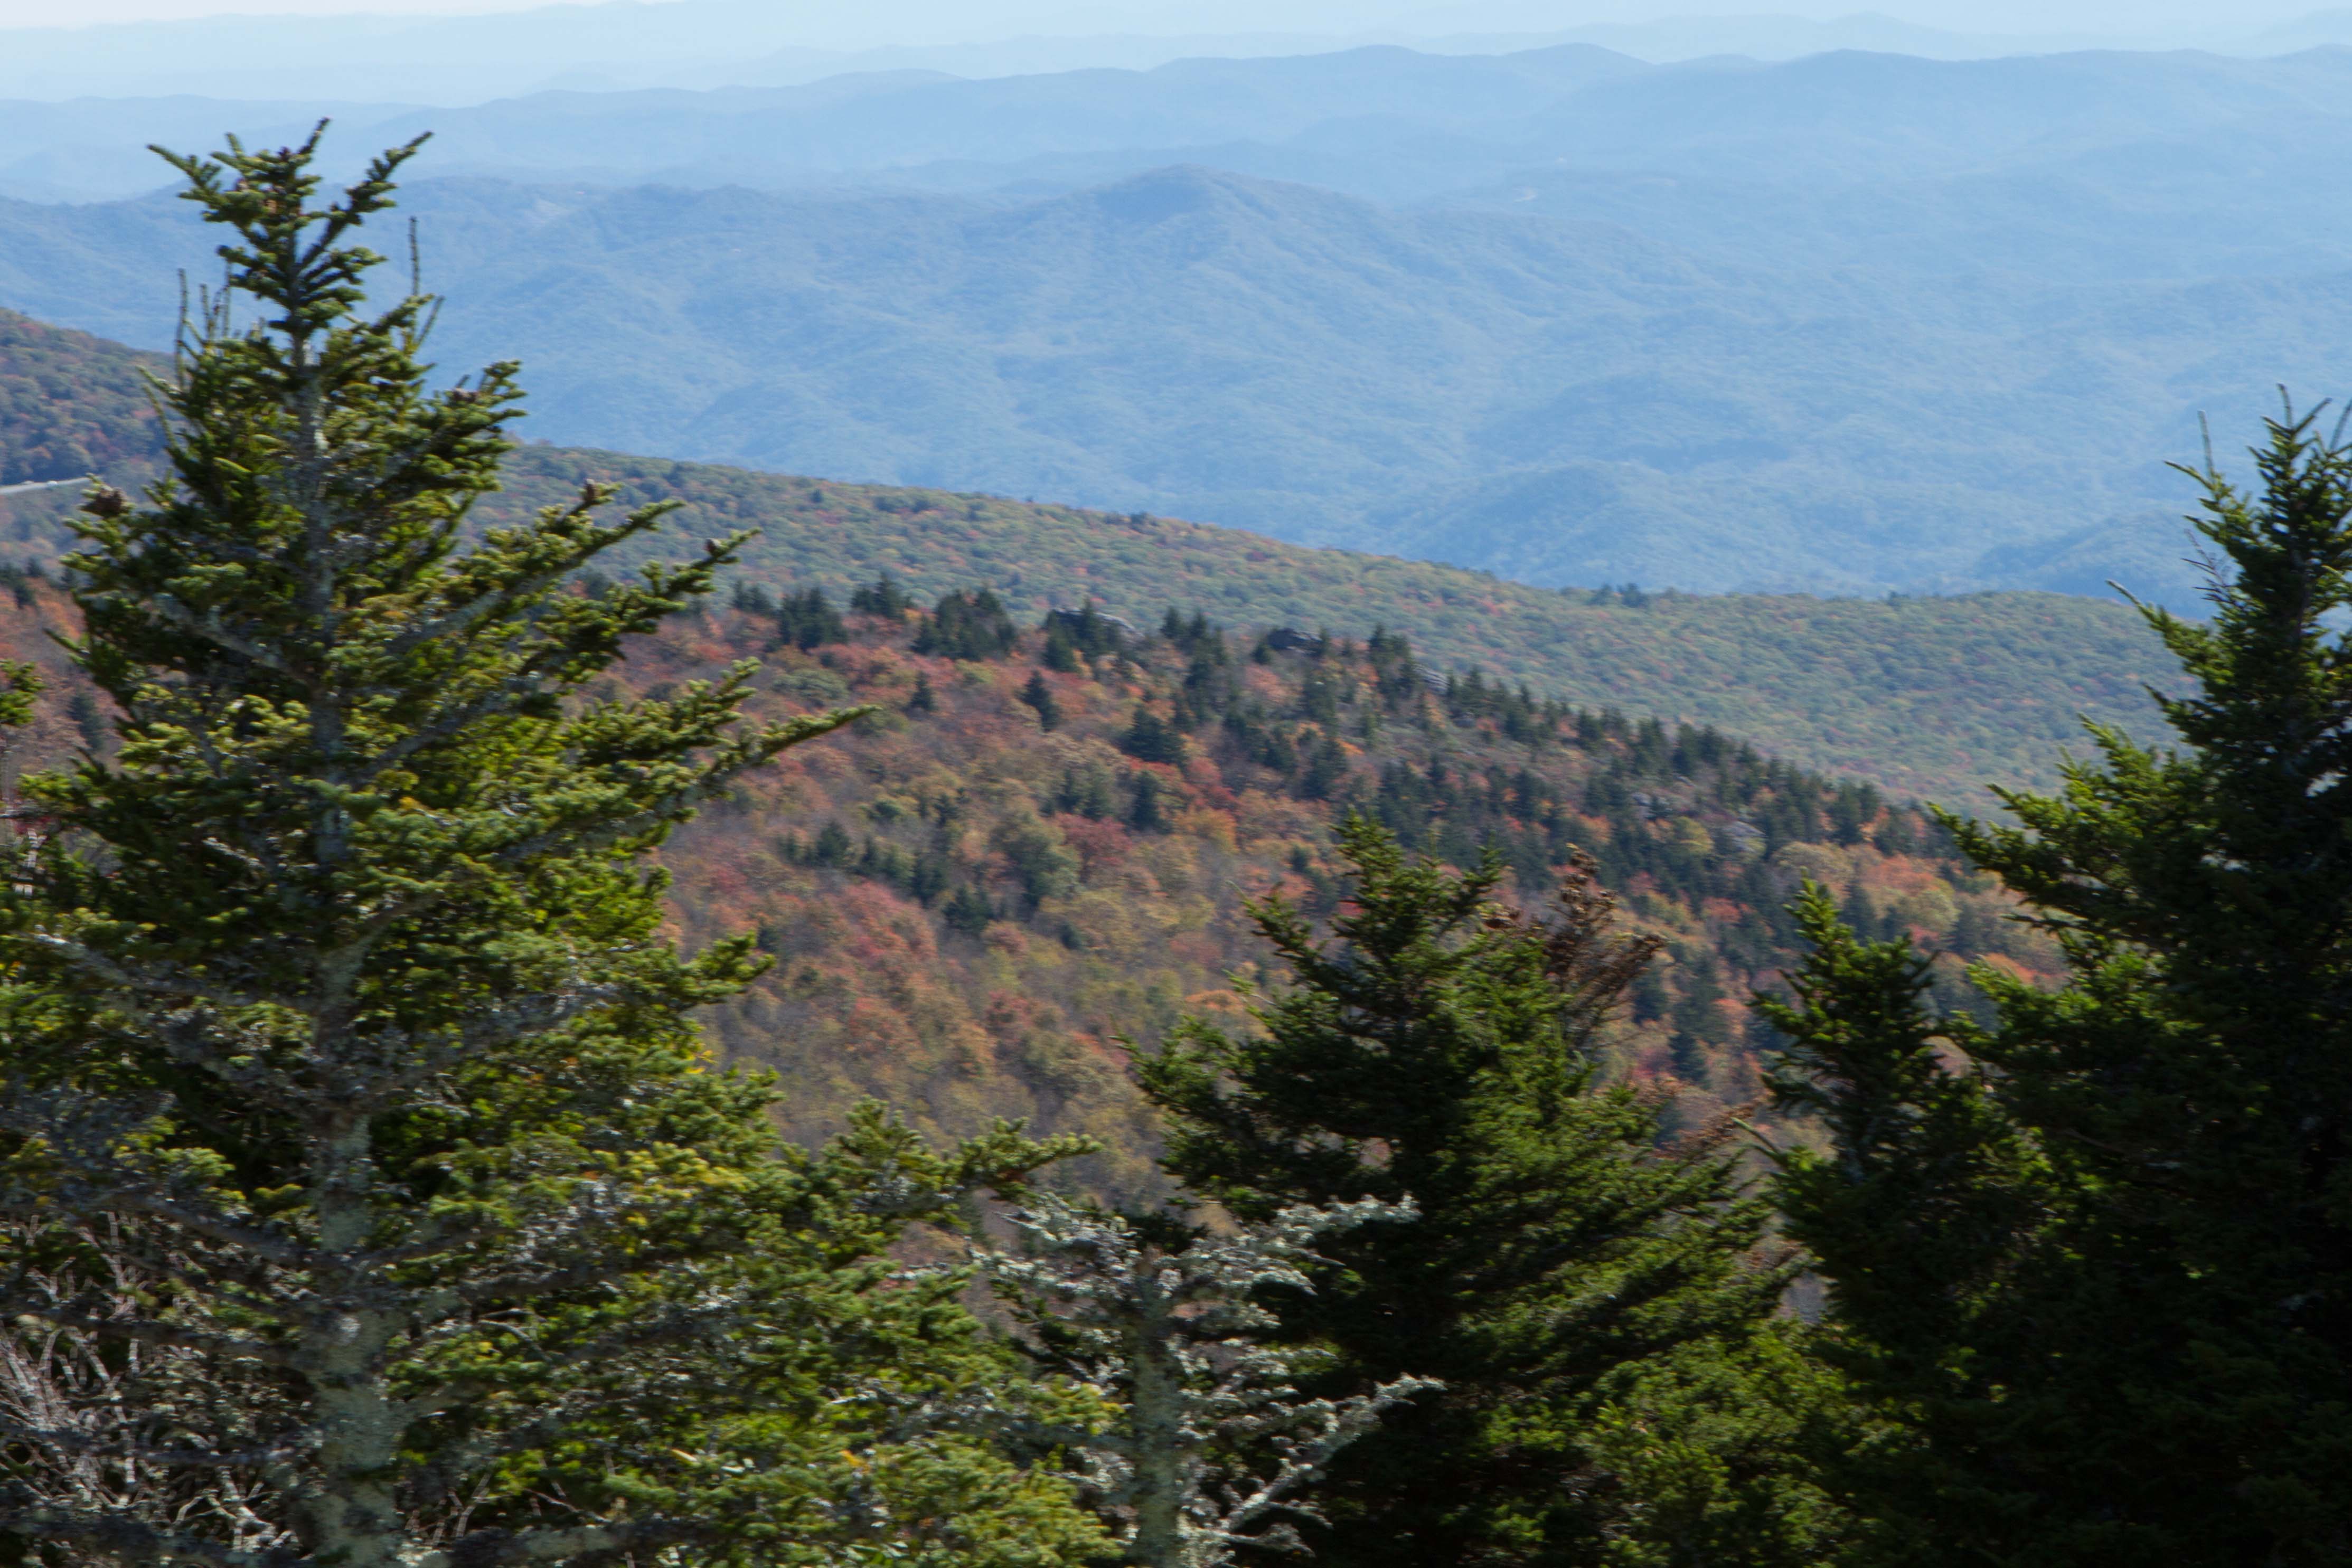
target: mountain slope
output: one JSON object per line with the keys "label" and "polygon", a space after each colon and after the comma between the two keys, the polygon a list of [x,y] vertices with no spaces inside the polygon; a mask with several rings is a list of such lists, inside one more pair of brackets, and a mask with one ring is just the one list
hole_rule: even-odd
{"label": "mountain slope", "polygon": [[[1985,784],[2049,783],[2057,749],[2078,739],[2077,714],[2152,733],[2160,727],[2142,688],[2168,673],[2163,654],[2138,618],[2114,602],[2034,593],[1881,600],[1554,591],[1406,559],[1292,546],[1234,529],[967,494],[850,485],[696,464],[526,445],[509,460],[507,490],[482,509],[486,520],[567,498],[589,479],[618,485],[625,503],[683,502],[666,540],[758,528],[744,574],[768,586],[820,585],[838,597],[886,569],[927,598],[955,589],[991,587],[1030,611],[1094,600],[1114,613],[1148,623],[1171,604],[1237,624],[1280,624],[1362,637],[1378,624],[1410,635],[1437,668],[1482,669],[1562,700],[1715,727],[1794,761],[1874,781],[1895,793],[1986,806]],[[16,317],[0,316],[0,387],[41,378],[64,395],[0,404],[0,452],[28,449],[63,422],[127,455],[101,465],[120,483],[138,483],[156,434],[127,401],[136,366],[160,361]],[[55,554],[72,490],[0,497],[0,537],[37,558]]]}
{"label": "mountain slope", "polygon": [[0,311],[0,486],[70,479],[96,471],[133,467],[153,460],[160,448],[160,428],[147,397],[142,369],[161,369],[154,359],[90,335],[54,329],[6,311]]}
{"label": "mountain slope", "polygon": [[[2008,904],[1948,859],[1930,823],[1859,785],[1834,786],[1706,733],[1538,705],[1486,684],[1429,684],[1409,648],[1391,640],[1276,650],[1190,622],[1169,634],[1121,636],[1097,621],[1055,653],[1038,631],[967,615],[968,646],[918,611],[818,628],[755,590],[730,609],[679,617],[633,646],[616,683],[639,692],[714,676],[747,655],[765,662],[749,713],[757,718],[865,700],[885,710],[750,780],[665,843],[675,931],[690,944],[753,930],[776,967],[708,1024],[727,1056],[781,1073],[785,1125],[798,1137],[824,1136],[861,1096],[882,1095],[933,1135],[974,1132],[1000,1115],[1026,1115],[1037,1131],[1093,1133],[1108,1146],[1078,1174],[1094,1191],[1150,1193],[1156,1134],[1127,1071],[1129,1051],[1153,1049],[1183,1011],[1234,1018],[1245,1004],[1233,985],[1263,960],[1244,901],[1277,891],[1328,916],[1341,893],[1328,856],[1331,826],[1349,810],[1383,821],[1415,847],[1464,864],[1491,843],[1510,866],[1513,896],[1539,904],[1580,851],[1666,951],[1609,1043],[1609,1069],[1681,1092],[1675,1114],[1687,1126],[1756,1097],[1759,1081],[1744,997],[1790,960],[1795,937],[1783,905],[1802,876],[1828,883],[1870,930],[1906,930],[1952,951],[1938,972],[1949,983],[1961,954],[2040,976],[2058,962],[2047,938],[2001,920]],[[41,661],[56,684],[10,760],[21,771],[103,739],[102,718],[47,635],[71,623],[54,585],[11,575],[0,598],[0,655]]]}
{"label": "mountain slope", "polygon": [[1478,668],[1568,701],[1717,727],[1791,760],[1875,782],[1899,795],[1987,806],[1986,783],[2051,782],[2059,747],[2080,742],[2079,715],[2160,734],[2144,687],[2169,673],[2166,656],[2137,615],[2115,602],[2041,593],[1880,599],[1547,591],[1455,569],[1346,551],[1299,548],[1232,529],[985,497],[783,477],[714,466],[530,446],[511,461],[507,493],[489,511],[562,500],[588,477],[618,484],[625,501],[684,500],[677,528],[696,537],[759,527],[746,566],[761,582],[817,584],[836,595],[887,569],[923,595],[988,585],[1027,609],[1096,601],[1142,624],[1171,606],[1239,624],[1279,624],[1363,637],[1377,624],[1409,634],[1436,668]]}

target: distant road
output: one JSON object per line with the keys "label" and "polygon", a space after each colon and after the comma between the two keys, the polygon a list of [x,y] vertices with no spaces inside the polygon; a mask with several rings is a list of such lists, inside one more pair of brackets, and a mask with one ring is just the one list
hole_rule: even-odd
{"label": "distant road", "polygon": [[80,484],[88,482],[83,478],[20,483],[14,485],[0,486],[0,497]]}

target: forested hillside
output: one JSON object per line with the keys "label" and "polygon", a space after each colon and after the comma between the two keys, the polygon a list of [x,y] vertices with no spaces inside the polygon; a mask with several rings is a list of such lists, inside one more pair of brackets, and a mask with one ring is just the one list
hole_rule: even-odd
{"label": "forested hillside", "polygon": [[954,588],[989,587],[1032,611],[1097,600],[1109,612],[1145,621],[1171,602],[1202,608],[1230,624],[1400,630],[1444,667],[1476,667],[1566,701],[1719,727],[1781,758],[1874,782],[1898,795],[1989,806],[1986,784],[2053,779],[2056,749],[2080,737],[2079,715],[2148,732],[2160,725],[2143,688],[2166,674],[2158,647],[2140,619],[2117,603],[2055,594],[2000,593],[1879,599],[1655,593],[1613,589],[1545,591],[1482,573],[1383,556],[1300,548],[1243,532],[1159,517],[919,489],[857,486],[603,454],[527,448],[517,454],[491,514],[562,499],[588,477],[617,483],[625,500],[685,499],[678,526],[698,534],[761,528],[744,559],[761,580],[817,583],[838,595],[880,570],[889,570],[927,598]]}
{"label": "forested hillside", "polygon": [[[1030,614],[1094,600],[1109,612],[1148,621],[1172,601],[1232,624],[1397,630],[1442,667],[1475,668],[1570,703],[1717,727],[1790,761],[1874,782],[1893,794],[1987,806],[1986,784],[2048,781],[2057,748],[2076,738],[2078,714],[2147,731],[2158,723],[2141,688],[2165,674],[2159,650],[2138,619],[2116,604],[2047,593],[1862,599],[1541,590],[1480,573],[1400,559],[1288,545],[1253,534],[1169,519],[932,490],[856,485],[613,454],[535,446],[518,450],[483,517],[505,519],[570,496],[589,477],[618,484],[626,501],[682,500],[677,528],[703,535],[758,528],[742,572],[751,582],[823,587],[838,597],[886,569],[927,601],[953,589],[990,588]],[[69,423],[110,478],[135,485],[155,444],[131,367],[161,361],[16,317],[0,317],[0,383],[43,390],[0,408],[0,452],[37,449]],[[75,494],[63,490],[0,497],[0,550],[53,555]]]}
{"label": "forested hillside", "polygon": [[[754,655],[765,668],[747,712],[756,719],[868,701],[883,710],[822,746],[798,749],[679,832],[665,849],[675,926],[693,945],[754,929],[777,967],[709,1023],[730,1057],[780,1071],[788,1126],[803,1138],[832,1133],[859,1096],[879,1095],[938,1134],[975,1133],[999,1114],[1107,1140],[1087,1179],[1129,1194],[1151,1188],[1152,1132],[1128,1069],[1129,1042],[1150,1051],[1184,1011],[1234,1019],[1245,1004],[1231,986],[1264,958],[1244,901],[1279,891],[1325,916],[1338,895],[1331,829],[1353,810],[1459,866],[1492,847],[1509,863],[1516,897],[1540,902],[1580,851],[1667,946],[1612,1047],[1614,1070],[1685,1089],[1678,1114],[1690,1125],[1761,1093],[1745,998],[1797,951],[1786,904],[1805,875],[1834,887],[1865,931],[1914,933],[1949,952],[2041,976],[2056,965],[2047,940],[2001,920],[2007,904],[1950,859],[1939,829],[1864,783],[1833,784],[1713,732],[1580,708],[1424,662],[1406,637],[1335,626],[1330,641],[1222,627],[1191,613],[1131,632],[1097,615],[1011,619],[993,596],[899,608],[868,590],[861,613],[812,591],[747,588],[729,607],[676,622],[635,646],[617,689],[664,696]],[[57,682],[16,765],[52,761],[102,734],[101,710],[47,640],[63,606],[53,584],[18,575],[0,608],[0,657],[38,659]]]}
{"label": "forested hillside", "polygon": [[139,372],[143,365],[152,369],[154,358],[83,333],[47,327],[14,313],[0,309],[0,486],[79,477],[92,473],[133,469],[152,460],[160,449],[158,426]]}

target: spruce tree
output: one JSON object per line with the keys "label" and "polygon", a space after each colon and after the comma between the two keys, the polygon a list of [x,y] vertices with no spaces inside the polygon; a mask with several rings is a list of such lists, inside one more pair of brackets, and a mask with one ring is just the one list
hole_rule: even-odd
{"label": "spruce tree", "polygon": [[1784,1361],[1770,1320],[1788,1270],[1759,1251],[1765,1218],[1718,1140],[1665,1148],[1658,1100],[1598,1078],[1595,1044],[1621,994],[1654,956],[1654,944],[1616,932],[1612,903],[1582,873],[1569,881],[1559,917],[1548,925],[1499,904],[1496,861],[1465,875],[1404,854],[1383,831],[1352,816],[1339,835],[1354,885],[1328,940],[1278,899],[1255,907],[1257,925],[1287,972],[1286,984],[1257,1003],[1253,1034],[1192,1021],[1142,1070],[1145,1089],[1168,1115],[1170,1173],[1249,1223],[1290,1207],[1373,1201],[1418,1207],[1412,1224],[1374,1221],[1325,1240],[1311,1294],[1276,1300],[1285,1330],[1331,1357],[1312,1391],[1350,1394],[1408,1375],[1439,1378],[1445,1390],[1415,1401],[1335,1460],[1316,1550],[1356,1568],[1495,1563],[1804,1563],[1817,1556],[1835,1520],[1787,1465],[1794,1427],[1746,1407],[1753,1372]]}
{"label": "spruce tree", "polygon": [[1062,716],[1060,706],[1050,684],[1046,682],[1042,672],[1034,671],[1019,695],[1021,700],[1036,713],[1041,728],[1048,732],[1058,727]]}
{"label": "spruce tree", "polygon": [[[916,653],[978,662],[999,656],[1012,650],[1019,635],[1001,601],[988,589],[972,591],[951,591],[940,598],[931,615],[923,622],[911,644]],[[877,587],[877,601],[882,601]]]}
{"label": "spruce tree", "polygon": [[906,1279],[884,1253],[906,1225],[1054,1154],[1007,1131],[940,1158],[876,1112],[819,1155],[780,1143],[763,1082],[715,1069],[689,1019],[758,972],[746,938],[684,956],[661,938],[663,883],[640,857],[732,779],[855,716],[739,725],[748,668],[655,701],[591,692],[624,643],[708,590],[736,540],[591,595],[573,584],[589,561],[658,524],[658,507],[603,521],[601,489],[466,544],[467,507],[493,486],[517,398],[511,365],[434,393],[420,359],[428,300],[359,313],[371,256],[352,232],[390,205],[399,148],[335,203],[318,203],[314,137],[299,148],[173,160],[206,219],[228,226],[228,291],[190,325],[169,384],[170,473],[144,503],[95,490],[71,561],[86,632],[74,654],[117,709],[121,750],[26,786],[46,830],[5,878],[0,1099],[0,1532],[40,1563],[216,1564],[223,1568],[456,1568],[462,1563],[1077,1563],[1100,1541],[1058,1485],[997,1457],[989,1412],[1025,1397],[956,1303],[957,1278]]}
{"label": "spruce tree", "polygon": [[888,571],[885,570],[873,583],[861,585],[853,590],[850,602],[852,611],[898,620],[909,609],[914,608],[914,602]]}
{"label": "spruce tree", "polygon": [[787,595],[775,609],[779,640],[806,652],[827,643],[843,641],[846,629],[840,615],[820,587],[813,586],[800,592]]}
{"label": "spruce tree", "polygon": [[1186,743],[1178,730],[1147,704],[1139,703],[1129,727],[1117,737],[1118,748],[1141,761],[1181,767],[1187,757]]}
{"label": "spruce tree", "polygon": [[2054,990],[1979,968],[1991,1021],[1936,1014],[1923,959],[1904,942],[1859,942],[1817,893],[1801,909],[1815,947],[1778,1020],[1790,1040],[1779,1087],[1833,1133],[1831,1152],[1786,1155],[1778,1192],[1792,1230],[1822,1261],[1850,1370],[1893,1430],[1842,1466],[1840,1482],[1877,1521],[1880,1557],[1909,1563],[2339,1563],[2352,1558],[2352,448],[2289,412],[2253,454],[2262,486],[2248,495],[2207,464],[2200,530],[2214,549],[2209,622],[2145,612],[2189,682],[2159,704],[2180,745],[2158,750],[2097,728],[2095,758],[2069,764],[2057,795],[2005,794],[2013,824],[1946,821],[1969,860],[2000,877],[2063,946],[2072,972]]}

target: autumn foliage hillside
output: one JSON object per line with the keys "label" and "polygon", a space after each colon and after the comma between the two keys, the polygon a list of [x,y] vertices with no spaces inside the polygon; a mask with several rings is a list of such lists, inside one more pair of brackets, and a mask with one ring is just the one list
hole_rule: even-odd
{"label": "autumn foliage hillside", "polygon": [[2042,972],[2056,961],[2039,937],[2004,920],[2000,898],[1946,857],[1935,825],[1863,784],[1832,785],[1713,733],[1538,702],[1518,689],[1425,671],[1402,639],[1225,632],[1187,616],[1137,636],[1088,615],[1015,626],[988,601],[950,600],[948,622],[928,610],[850,614],[759,594],[649,641],[629,668],[647,686],[706,678],[745,655],[766,661],[758,706],[777,713],[863,702],[880,710],[846,735],[792,754],[775,775],[682,831],[668,851],[679,923],[691,938],[755,928],[776,968],[714,1026],[727,1052],[783,1072],[800,1132],[828,1128],[856,1096],[880,1094],[944,1134],[1007,1113],[1101,1136],[1110,1146],[1094,1178],[1120,1188],[1148,1185],[1151,1129],[1129,1085],[1129,1051],[1151,1050],[1183,1012],[1241,1016],[1260,955],[1245,903],[1276,894],[1328,914],[1342,894],[1328,856],[1333,823],[1356,810],[1456,864],[1500,853],[1516,897],[1540,900],[1580,852],[1666,947],[1613,1044],[1617,1070],[1686,1089],[1679,1114],[1695,1120],[1756,1096],[1758,1032],[1743,999],[1790,958],[1796,938],[1782,906],[1805,875],[1831,884],[1869,930],[1909,930],[1950,951]]}
{"label": "autumn foliage hillside", "polygon": [[[1428,669],[1405,640],[1373,629],[1326,640],[1292,629],[1223,630],[1190,614],[1129,631],[1094,613],[1014,621],[990,594],[913,606],[867,590],[858,612],[812,592],[750,589],[637,643],[619,679],[640,691],[709,678],[746,657],[761,661],[754,717],[866,703],[878,710],[844,733],[804,747],[678,832],[663,851],[677,928],[691,942],[753,930],[775,967],[709,1025],[725,1054],[780,1072],[795,1134],[828,1133],[860,1097],[882,1096],[936,1134],[969,1132],[1003,1114],[1105,1140],[1088,1181],[1131,1193],[1150,1187],[1153,1133],[1128,1071],[1187,1011],[1239,1019],[1261,956],[1245,904],[1276,894],[1327,915],[1342,894],[1328,855],[1333,824],[1354,810],[1457,865],[1500,853],[1512,897],[1541,900],[1580,853],[1665,947],[1612,1042],[1614,1070],[1683,1091],[1678,1116],[1695,1122],[1757,1096],[1759,1033],[1744,998],[1790,959],[1796,937],[1782,906],[1805,875],[1830,884],[1866,930],[1910,931],[1950,953],[2047,973],[2057,959],[2040,936],[2004,920],[2001,898],[1948,858],[1935,824],[1863,783],[1831,783],[1716,733],[1540,701],[1522,689]],[[62,660],[50,632],[71,629],[70,609],[51,580],[0,572],[0,657],[37,661],[51,685],[9,766],[52,766],[107,737],[103,709]]]}
{"label": "autumn foliage hillside", "polygon": [[161,449],[161,426],[148,400],[141,370],[161,368],[162,361],[85,333],[52,328],[12,311],[0,310],[0,486],[76,479],[96,471],[143,466],[153,462]]}

